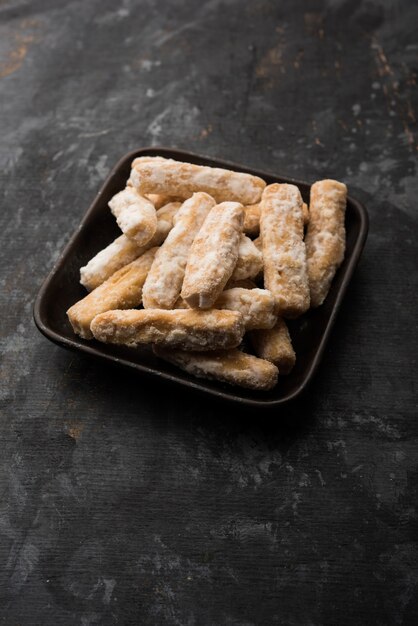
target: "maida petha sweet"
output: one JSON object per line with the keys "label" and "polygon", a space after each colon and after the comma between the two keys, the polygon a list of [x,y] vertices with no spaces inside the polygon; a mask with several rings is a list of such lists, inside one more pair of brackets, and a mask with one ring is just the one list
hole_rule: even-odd
{"label": "maida petha sweet", "polygon": [[[260,224],[261,206],[260,202],[252,205],[248,205],[244,207],[245,212],[244,223],[244,233],[249,236],[254,238],[258,237],[260,229]],[[304,201],[302,205],[303,218],[304,226],[306,227],[309,221],[309,209],[307,204]]]}
{"label": "maida petha sweet", "polygon": [[211,307],[222,292],[224,287],[232,275],[238,259],[240,241],[242,234],[244,212],[241,204],[233,202],[224,202],[212,208],[192,244],[187,262],[181,294],[182,298],[192,307],[207,309]]}
{"label": "maida petha sweet", "polygon": [[276,301],[276,308],[278,315],[290,318],[295,318],[307,311],[310,303],[305,246],[303,239],[303,227],[302,200],[299,190],[295,185],[283,184],[272,184],[265,188],[261,204],[260,230],[264,265],[264,286],[272,292]]}
{"label": "maida petha sweet", "polygon": [[202,191],[211,195],[219,203],[226,201],[235,201],[244,204],[250,204],[259,202],[265,183],[261,178],[245,173],[169,160],[148,160],[134,164],[131,173],[130,180],[132,184],[141,194],[156,193],[168,193],[188,198],[194,192]]}
{"label": "maida petha sweet", "polygon": [[275,312],[275,300],[272,294],[268,290],[256,288],[249,289],[236,287],[224,290],[214,304],[214,308],[219,309],[226,309],[239,311],[242,315],[246,331],[254,329],[268,329],[273,327],[277,320],[277,316]]}
{"label": "maida petha sweet", "polygon": [[278,367],[280,375],[288,374],[294,367],[296,360],[296,355],[293,348],[289,332],[286,323],[282,318],[278,318],[275,325],[269,329],[253,330],[250,334],[250,338],[255,352],[257,356],[273,363]]}
{"label": "maida petha sweet", "polygon": [[324,302],[335,274],[344,257],[345,249],[345,215],[347,196],[347,189],[345,184],[329,179],[314,183],[311,188],[310,203],[310,218],[306,238],[307,265],[311,302],[311,307],[318,307]]}
{"label": "maida petha sweet", "polygon": [[112,310],[95,317],[91,324],[91,330],[95,338],[106,343],[119,344],[134,347],[141,344],[160,344],[167,347],[174,347],[194,351],[223,349],[236,347],[241,341],[245,329],[241,314],[235,311],[218,310],[204,311],[189,309],[166,310],[162,309],[143,309],[141,310]]}
{"label": "maida petha sweet", "polygon": [[216,380],[251,389],[265,391],[271,389],[277,384],[278,376],[277,366],[269,362],[235,349],[212,352],[193,353],[179,350],[171,350],[156,346],[153,350],[157,356],[179,367],[194,376],[201,378]]}

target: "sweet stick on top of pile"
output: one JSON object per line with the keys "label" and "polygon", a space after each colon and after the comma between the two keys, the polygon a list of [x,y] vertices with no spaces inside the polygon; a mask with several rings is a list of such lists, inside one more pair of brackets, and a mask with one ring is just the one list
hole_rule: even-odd
{"label": "sweet stick on top of pile", "polygon": [[[319,307],[324,301],[345,252],[345,213],[347,194],[346,185],[334,180],[317,181],[311,188],[309,208],[303,201],[298,187],[290,184],[267,184],[262,179],[251,174],[181,162],[171,159],[144,156],[135,159],[126,186],[110,200],[109,206],[123,233],[92,258],[80,271],[80,282],[90,293],[66,311],[73,330],[83,338],[127,346],[152,345],[156,355],[194,375],[256,390],[269,390],[277,384],[278,376],[288,374],[295,365],[296,356],[285,320],[301,316],[311,307]],[[248,344],[252,346],[254,354],[246,353]],[[241,344],[245,334],[250,341]]]}

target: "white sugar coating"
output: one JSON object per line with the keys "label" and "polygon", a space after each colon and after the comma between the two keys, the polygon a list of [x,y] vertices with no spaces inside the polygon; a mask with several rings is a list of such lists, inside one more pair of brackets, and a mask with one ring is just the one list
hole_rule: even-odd
{"label": "white sugar coating", "polygon": [[168,309],[173,307],[180,293],[189,251],[195,237],[210,210],[215,204],[215,200],[205,193],[196,193],[189,199],[185,201],[177,212],[175,224],[161,247],[158,251],[144,286],[143,293],[144,308],[161,308]]}
{"label": "white sugar coating", "polygon": [[169,193],[186,197],[195,191],[203,191],[213,196],[218,202],[227,201],[235,201],[245,204],[252,204],[258,202],[266,183],[261,179],[250,174],[174,161],[165,160],[163,161],[147,161],[137,163],[131,173],[132,184],[142,193]]}
{"label": "white sugar coating", "polygon": [[[270,232],[272,236],[276,235],[282,237],[282,233],[286,231],[286,237],[281,242],[280,247],[273,247],[269,254],[270,258],[274,263],[278,271],[286,270],[287,267],[297,269],[306,275],[306,255],[304,243],[299,232],[287,228],[288,215],[295,212],[295,205],[289,202],[283,202],[277,201],[274,207],[274,211],[263,216],[264,229]],[[302,212],[300,212],[300,219],[302,219]]]}
{"label": "white sugar coating", "polygon": [[157,218],[154,205],[148,199],[140,195],[133,187],[128,187],[114,196],[109,203],[112,212],[115,216],[118,224],[124,234],[135,240],[138,245],[145,245],[153,236],[157,228]]}
{"label": "white sugar coating", "polygon": [[241,280],[249,278],[254,278],[262,271],[263,263],[262,253],[250,238],[242,234],[240,241],[237,261],[231,280]]}
{"label": "white sugar coating", "polygon": [[244,235],[242,235],[240,240],[239,249],[239,255],[243,257],[249,256],[257,253],[258,251],[253,242],[248,236]]}
{"label": "white sugar coating", "polygon": [[309,306],[309,292],[305,245],[303,241],[303,222],[302,199],[298,189],[295,185],[281,184],[273,184],[265,189],[261,205],[260,231],[262,238],[262,244],[264,263],[264,282],[267,289],[271,290],[276,300],[277,309],[280,314],[287,317],[295,317],[306,311]]}
{"label": "white sugar coating", "polygon": [[143,220],[143,211],[142,206],[140,211],[138,211],[138,207],[135,205],[130,205],[125,207],[121,212],[120,210],[117,220],[120,227],[123,232],[129,232],[139,227]]}
{"label": "white sugar coating", "polygon": [[80,269],[80,283],[89,290],[93,289],[106,280],[113,273],[139,256],[137,244],[124,235],[121,235],[89,261],[88,264]]}
{"label": "white sugar coating", "polygon": [[88,264],[80,269],[80,283],[89,290],[94,289],[102,283],[119,269],[139,257],[152,247],[160,245],[165,239],[172,227],[174,216],[182,204],[178,202],[172,202],[161,208],[157,213],[157,229],[153,237],[143,246],[139,246],[136,242],[125,235],[121,235],[89,261]]}
{"label": "white sugar coating", "polygon": [[143,157],[138,157],[134,159],[131,165],[131,169],[130,176],[128,180],[133,187],[137,187],[134,181],[136,178],[135,168],[139,165],[149,162],[176,162],[173,160],[158,156],[141,156]]}
{"label": "white sugar coating", "polygon": [[324,230],[317,233],[316,237],[311,241],[310,245],[309,256],[311,260],[315,256],[322,256],[325,250],[330,247],[334,246],[338,241],[340,237],[338,233],[332,233],[328,231]]}
{"label": "white sugar coating", "polygon": [[275,313],[275,300],[270,291],[263,289],[256,288],[252,289],[238,288],[232,288],[224,291],[215,303],[215,308],[233,310],[237,310],[242,314],[246,330],[257,329],[263,328],[268,329],[273,327],[278,319]]}
{"label": "white sugar coating", "polygon": [[[119,253],[123,250],[125,241],[130,242],[126,236],[122,235],[116,239],[104,249],[99,252],[96,256],[91,259],[85,267],[80,268],[80,273],[82,276],[90,273],[98,273],[107,265],[114,255]],[[136,248],[135,243],[132,248]],[[79,282],[83,284],[83,280]]]}
{"label": "white sugar coating", "polygon": [[159,156],[143,156],[139,157],[136,157],[133,161],[131,165],[132,168],[142,163],[149,162],[165,161],[166,162],[174,162],[174,160]]}
{"label": "white sugar coating", "polygon": [[121,211],[126,207],[136,203],[138,199],[139,195],[137,191],[130,187],[128,187],[114,195],[111,199],[108,204],[110,208],[113,215],[117,218]]}
{"label": "white sugar coating", "polygon": [[210,308],[218,297],[231,276],[237,261],[240,238],[242,233],[244,213],[243,207],[240,203],[230,202],[225,202],[215,206],[210,212],[195,239],[191,248],[185,273],[182,291],[182,296],[191,307]]}

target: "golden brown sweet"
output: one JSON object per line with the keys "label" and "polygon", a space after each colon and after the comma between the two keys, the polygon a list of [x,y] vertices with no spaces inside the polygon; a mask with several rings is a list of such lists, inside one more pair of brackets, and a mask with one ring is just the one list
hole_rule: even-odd
{"label": "golden brown sweet", "polygon": [[193,308],[208,309],[214,304],[233,272],[237,262],[242,231],[244,214],[242,205],[234,202],[224,202],[213,207],[206,218],[191,247],[187,262],[181,294],[182,298]]}
{"label": "golden brown sweet", "polygon": [[275,301],[273,295],[268,291],[264,289],[258,289],[232,288],[224,291],[215,302],[214,307],[217,309],[225,309],[238,311],[242,314],[246,331],[254,329],[267,329],[271,328],[275,325],[277,318],[275,311]]}
{"label": "golden brown sweet", "polygon": [[296,357],[286,323],[282,318],[278,318],[277,322],[273,328],[265,330],[255,330],[249,334],[255,352],[257,356],[273,363],[278,367],[280,375],[288,374],[294,366],[296,361]]}
{"label": "golden brown sweet", "polygon": [[155,346],[154,350],[157,356],[177,366],[191,374],[199,378],[212,379],[256,390],[271,390],[277,383],[278,373],[277,367],[271,363],[240,351],[236,349],[213,352],[192,353],[178,350],[171,350]]}
{"label": "golden brown sweet", "polygon": [[84,267],[80,268],[80,283],[90,291],[94,289],[110,277],[118,270],[142,255],[145,252],[151,248],[160,245],[165,239],[172,227],[175,215],[181,205],[178,201],[166,205],[157,211],[157,229],[151,240],[143,246],[139,246],[136,242],[132,240],[125,235],[121,235],[105,248],[95,255]]}
{"label": "golden brown sweet", "polygon": [[277,312],[280,316],[292,318],[297,317],[308,310],[310,300],[306,261],[305,245],[303,241],[303,227],[302,200],[299,190],[295,185],[283,184],[274,184],[267,187],[264,192],[261,205],[260,229],[264,262],[264,286],[272,292],[276,300]]}
{"label": "golden brown sweet", "polygon": [[251,237],[256,237],[259,235],[260,221],[260,212],[261,214],[260,202],[255,204],[244,206],[245,213],[244,220],[244,225],[243,229],[245,234]]}
{"label": "golden brown sweet", "polygon": [[241,341],[244,331],[244,326],[241,314],[235,311],[224,311],[218,310],[204,311],[188,309],[165,310],[161,309],[144,309],[140,310],[114,310],[98,315],[91,324],[91,329],[95,338],[106,343],[121,344],[133,347],[140,344],[156,343],[168,347],[174,347],[192,351],[201,350],[213,350],[236,347]]}
{"label": "golden brown sweet", "polygon": [[140,257],[119,270],[84,298],[72,306],[67,312],[68,317],[75,333],[86,339],[92,339],[90,325],[94,317],[100,313],[113,309],[131,308],[140,305],[142,300],[142,288],[154,258],[157,248],[153,248],[145,253]]}
{"label": "golden brown sweet", "polygon": [[238,252],[238,258],[231,279],[235,281],[254,278],[258,276],[263,267],[263,260],[262,253],[248,236],[242,235],[240,240]]}
{"label": "golden brown sweet", "polygon": [[235,201],[244,204],[250,204],[259,202],[265,183],[261,178],[245,173],[175,161],[165,160],[137,162],[132,169],[130,179],[135,188],[142,194],[155,193],[167,193],[187,197],[198,191],[203,191],[211,195],[219,203],[225,201]]}
{"label": "golden brown sweet", "polygon": [[345,227],[344,223],[347,195],[347,189],[344,184],[334,180],[324,180],[314,183],[311,188],[310,203],[310,218],[306,238],[307,265],[311,300],[312,307],[317,307],[321,305],[327,296],[331,283],[338,268],[343,260],[345,251]]}
{"label": "golden brown sweet", "polygon": [[149,242],[155,234],[157,227],[157,217],[155,208],[151,201],[141,195],[133,187],[126,187],[124,190],[116,194],[109,202],[109,206],[113,214],[116,218],[118,225],[124,234],[135,241],[138,245],[142,246]]}
{"label": "golden brown sweet", "polygon": [[[243,229],[245,234],[253,238],[258,237],[260,229],[260,223],[261,207],[260,203],[244,206],[245,214],[244,221],[244,225]],[[309,211],[308,206],[304,201],[302,206],[303,216],[303,222],[305,227],[309,223]]]}
{"label": "golden brown sweet", "polygon": [[191,198],[185,201],[176,215],[175,225],[158,251],[144,286],[143,293],[144,308],[164,308],[169,309],[173,307],[181,291],[186,265],[190,249],[194,239],[210,210],[215,204],[214,199],[206,193],[200,192],[194,194]]}

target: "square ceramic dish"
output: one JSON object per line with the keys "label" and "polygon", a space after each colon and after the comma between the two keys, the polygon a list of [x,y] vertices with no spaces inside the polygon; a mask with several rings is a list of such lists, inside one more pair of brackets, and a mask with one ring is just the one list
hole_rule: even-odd
{"label": "square ceramic dish", "polygon": [[325,303],[320,307],[289,323],[292,340],[297,356],[297,362],[290,375],[281,377],[277,386],[269,392],[257,392],[212,381],[194,378],[185,372],[157,358],[149,347],[133,349],[84,340],[74,334],[65,312],[73,304],[87,294],[79,282],[79,268],[121,233],[108,207],[108,202],[114,194],[123,189],[129,176],[131,162],[135,157],[143,155],[160,156],[193,163],[248,172],[261,177],[269,184],[275,182],[297,184],[305,201],[309,201],[310,184],[228,162],[209,158],[179,150],[154,147],[139,149],[124,156],[113,169],[41,288],[34,306],[34,319],[39,330],[49,339],[60,346],[89,354],[112,363],[134,369],[141,375],[145,374],[172,381],[230,401],[261,408],[283,405],[301,394],[310,382],[320,362],[339,308],[365,243],[368,229],[368,219],[365,207],[349,196],[347,205],[346,218],[347,239],[345,259],[336,275]]}

